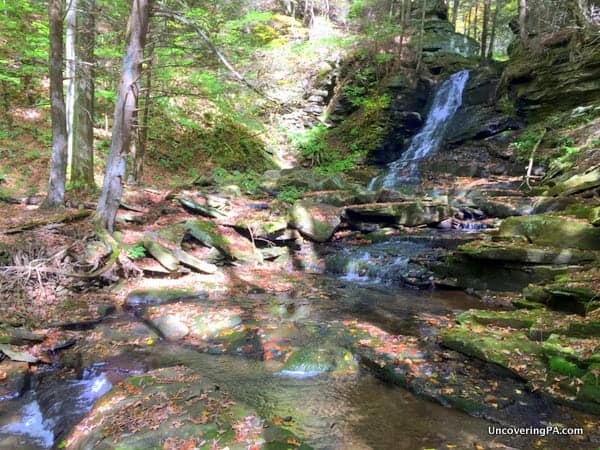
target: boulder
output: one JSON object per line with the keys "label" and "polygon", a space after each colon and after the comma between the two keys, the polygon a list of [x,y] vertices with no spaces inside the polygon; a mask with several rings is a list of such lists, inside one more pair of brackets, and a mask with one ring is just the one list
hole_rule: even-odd
{"label": "boulder", "polygon": [[304,236],[317,242],[325,242],[330,239],[341,222],[340,216],[342,211],[340,208],[330,205],[301,200],[296,202],[289,211],[289,222],[290,226],[298,230]]}
{"label": "boulder", "polygon": [[499,236],[503,238],[511,238],[520,237],[535,245],[543,245],[558,248],[571,248],[587,250],[600,250],[600,230],[586,221],[566,217],[547,215],[533,215],[520,217],[511,217],[504,220],[499,228]]}

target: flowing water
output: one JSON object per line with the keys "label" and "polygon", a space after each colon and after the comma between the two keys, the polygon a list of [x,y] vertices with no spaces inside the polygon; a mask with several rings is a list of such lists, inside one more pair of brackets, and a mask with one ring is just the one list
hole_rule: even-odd
{"label": "flowing water", "polygon": [[436,152],[442,142],[448,124],[462,103],[462,95],[469,77],[469,70],[464,70],[454,74],[437,88],[426,122],[421,131],[414,136],[408,148],[399,159],[390,164],[386,173],[374,178],[369,185],[369,189],[374,190],[381,187],[393,188],[402,183],[410,183],[417,182],[419,178],[418,168],[420,161]]}

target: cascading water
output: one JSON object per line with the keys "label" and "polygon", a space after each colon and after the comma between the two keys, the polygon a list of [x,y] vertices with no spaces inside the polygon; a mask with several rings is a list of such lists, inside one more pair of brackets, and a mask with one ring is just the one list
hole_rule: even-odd
{"label": "cascading water", "polygon": [[443,138],[448,124],[462,103],[462,95],[469,77],[469,70],[464,70],[454,74],[440,85],[436,92],[424,127],[418,134],[414,136],[409,147],[400,158],[390,164],[387,173],[375,177],[369,185],[369,189],[374,190],[381,187],[394,188],[400,183],[409,183],[417,181],[419,176],[418,167],[420,161],[434,153],[438,148]]}

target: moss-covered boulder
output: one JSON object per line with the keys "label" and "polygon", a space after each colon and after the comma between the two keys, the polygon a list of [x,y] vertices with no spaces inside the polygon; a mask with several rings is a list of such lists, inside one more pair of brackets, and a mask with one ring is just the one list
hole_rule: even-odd
{"label": "moss-covered boulder", "polygon": [[505,238],[520,237],[535,245],[544,245],[557,248],[572,248],[588,250],[600,250],[600,230],[586,221],[561,216],[543,215],[531,215],[533,216],[513,217],[505,219],[500,226],[499,236]]}
{"label": "moss-covered boulder", "polygon": [[329,240],[341,222],[341,209],[337,207],[330,205],[301,200],[294,203],[289,212],[289,222],[290,226],[298,230],[304,236],[317,242],[325,242]]}
{"label": "moss-covered boulder", "polygon": [[594,252],[578,250],[579,249],[560,249],[544,247],[524,246],[520,243],[516,242],[497,242],[475,241],[466,244],[459,247],[459,251],[463,254],[473,259],[498,261],[517,262],[533,264],[577,264],[588,263],[594,261],[598,255]]}
{"label": "moss-covered boulder", "polygon": [[600,187],[600,168],[581,174],[576,174],[564,181],[551,188],[547,193],[549,195],[555,195],[566,196],[580,193],[595,188]]}
{"label": "moss-covered boulder", "polygon": [[453,208],[446,204],[426,202],[424,201],[409,201],[407,202],[375,203],[360,205],[353,205],[346,208],[346,214],[351,221],[374,222],[378,222],[389,223],[411,227],[435,224],[439,223],[452,216],[454,212]]}
{"label": "moss-covered boulder", "polygon": [[209,449],[214,448],[214,442],[219,442],[219,448],[238,450],[250,448],[286,448],[293,441],[295,449],[310,449],[291,433],[265,420],[250,408],[236,401],[208,380],[204,380],[200,374],[184,367],[177,366],[157,370],[127,378],[107,393],[59,446],[68,449],[139,449],[188,448]]}
{"label": "moss-covered boulder", "polygon": [[526,287],[523,291],[523,296],[526,301],[544,304],[553,309],[561,311],[587,315],[600,308],[600,295],[596,278],[588,281],[584,278],[586,273],[594,273],[597,271],[591,271],[587,272],[575,273],[568,276],[559,277],[558,281],[553,282],[541,285],[531,285]]}
{"label": "moss-covered boulder", "polygon": [[339,374],[353,372],[357,369],[357,364],[353,356],[349,351],[342,348],[331,348],[327,347],[321,348],[307,348],[294,351],[287,360],[281,372],[282,375],[304,378],[314,376],[327,372],[333,372]]}

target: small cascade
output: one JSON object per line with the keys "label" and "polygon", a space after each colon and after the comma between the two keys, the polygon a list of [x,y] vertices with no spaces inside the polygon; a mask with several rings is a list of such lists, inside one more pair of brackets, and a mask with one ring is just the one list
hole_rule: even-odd
{"label": "small cascade", "polygon": [[105,373],[101,372],[98,367],[93,367],[84,371],[83,377],[78,380],[64,380],[50,377],[48,382],[44,381],[36,390],[25,395],[22,402],[14,403],[19,406],[12,415],[0,419],[0,448],[2,444],[2,439],[8,435],[21,436],[20,443],[29,448],[51,448],[55,443],[56,438],[64,433],[90,411],[93,406],[100,397],[110,390],[112,386]]}
{"label": "small cascade", "polygon": [[464,70],[454,74],[440,85],[436,92],[424,127],[418,134],[414,136],[409,147],[400,158],[390,164],[387,173],[375,177],[368,186],[371,191],[381,187],[394,188],[400,183],[411,183],[418,182],[419,173],[418,169],[420,161],[436,152],[444,136],[448,124],[462,103],[462,97],[464,89],[469,78],[469,70]]}

